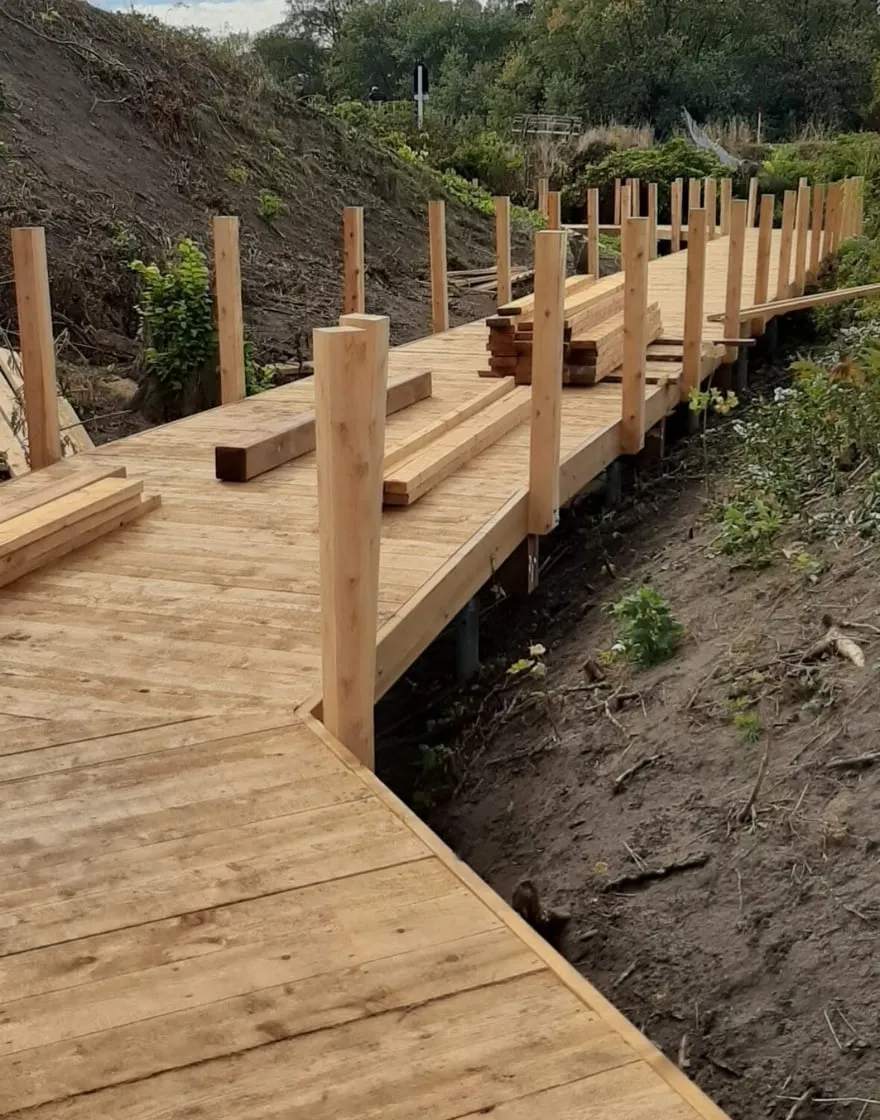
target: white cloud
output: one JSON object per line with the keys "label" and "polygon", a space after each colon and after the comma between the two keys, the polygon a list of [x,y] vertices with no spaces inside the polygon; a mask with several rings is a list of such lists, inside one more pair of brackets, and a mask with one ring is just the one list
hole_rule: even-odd
{"label": "white cloud", "polygon": [[279,23],[285,16],[285,0],[193,0],[193,2],[168,4],[155,3],[126,5],[127,10],[131,8],[156,17],[176,27],[197,27],[205,29],[212,33],[257,32]]}

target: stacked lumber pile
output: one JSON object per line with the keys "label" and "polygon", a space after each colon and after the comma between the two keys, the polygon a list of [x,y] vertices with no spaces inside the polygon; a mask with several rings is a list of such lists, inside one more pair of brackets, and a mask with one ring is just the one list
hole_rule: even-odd
{"label": "stacked lumber pile", "polygon": [[[565,308],[563,385],[591,385],[609,376],[621,366],[623,358],[623,323],[624,275],[619,273],[597,281],[590,277],[571,277],[566,283]],[[489,335],[487,346],[490,356],[488,370],[481,371],[481,377],[514,377],[517,385],[530,384],[534,325],[534,297],[530,296],[500,308],[498,314],[488,319]],[[647,342],[651,343],[663,335],[659,303],[648,305],[646,317]]]}
{"label": "stacked lumber pile", "polygon": [[[491,293],[497,291],[497,269],[493,266],[488,268],[449,271],[447,275],[448,281],[451,287],[469,291]],[[520,268],[511,270],[511,283],[515,284],[531,280],[534,275],[533,269]]]}
{"label": "stacked lumber pile", "polygon": [[8,482],[3,489],[3,502],[0,508],[0,586],[4,586],[140,517],[158,506],[160,498],[143,496],[143,481],[125,478],[125,469],[109,466],[64,470],[67,464],[62,462],[17,481]]}

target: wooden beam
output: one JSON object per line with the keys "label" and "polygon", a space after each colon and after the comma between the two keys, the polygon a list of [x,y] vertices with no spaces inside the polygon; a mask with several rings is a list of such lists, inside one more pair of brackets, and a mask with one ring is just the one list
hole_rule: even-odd
{"label": "wooden beam", "polygon": [[637,177],[632,177],[627,181],[630,188],[630,216],[640,216],[641,198],[641,186],[640,181]]}
{"label": "wooden beam", "polygon": [[707,212],[702,208],[691,208],[688,215],[688,235],[684,324],[683,365],[681,384],[681,398],[687,400],[691,391],[700,387],[702,375],[702,356],[707,228]]}
{"label": "wooden beam", "polygon": [[803,294],[806,284],[808,237],[810,210],[810,186],[800,186],[797,193],[795,251],[795,278],[793,288],[794,294],[798,296]]}
{"label": "wooden beam", "polygon": [[834,257],[839,247],[840,239],[840,228],[843,202],[842,193],[842,185],[839,181],[829,185],[829,199],[828,214],[826,224],[825,253],[828,258]]}
{"label": "wooden beam", "polygon": [[497,302],[499,306],[509,303],[512,297],[511,262],[510,199],[506,196],[498,196],[494,198],[495,216],[495,247],[497,290]]}
{"label": "wooden beam", "polygon": [[239,237],[239,218],[234,216],[215,216],[212,223],[213,234],[220,376],[220,404],[226,404],[244,399],[246,395],[246,384],[244,354],[244,334],[241,289]]}
{"label": "wooden beam", "polygon": [[314,330],[315,397],[322,648],[322,716],[325,726],[365,767],[374,768],[374,708],[382,490],[381,462],[384,443],[386,388],[382,371],[387,368],[388,318],[368,330],[345,326]]}
{"label": "wooden beam", "polygon": [[776,299],[786,299],[790,296],[791,264],[797,197],[797,191],[789,190],[784,193],[784,200],[782,222],[782,229],[778,262],[777,284]]}
{"label": "wooden beam", "polygon": [[[315,412],[308,410],[291,419],[257,429],[251,438],[240,442],[215,447],[215,476],[220,481],[242,483],[315,450]],[[432,395],[432,379],[430,371],[407,375],[386,388],[386,416],[398,412]]]}
{"label": "wooden beam", "polygon": [[566,233],[541,232],[536,235],[535,252],[535,320],[532,353],[532,374],[529,475],[528,531],[534,535],[545,535],[558,525],[563,355]]}
{"label": "wooden beam", "polygon": [[732,181],[729,177],[725,177],[720,182],[720,231],[722,236],[726,236],[730,234],[732,192]]}
{"label": "wooden beam", "polygon": [[622,380],[621,453],[636,454],[644,447],[645,423],[646,352],[647,347],[646,314],[648,292],[649,234],[649,219],[630,218],[626,235],[627,254],[624,263],[625,281],[624,304],[624,332]]}
{"label": "wooden beam", "polygon": [[[775,195],[766,194],[761,197],[754,293],[754,304],[759,305],[766,302],[769,294],[769,282],[773,227],[775,210]],[[754,337],[760,335],[765,330],[766,320],[759,316],[751,319],[750,332]]]}
{"label": "wooden beam", "polygon": [[704,184],[704,206],[707,216],[707,236],[709,240],[715,239],[717,235],[717,184],[714,178],[710,177],[705,179]]}
{"label": "wooden beam", "polygon": [[657,256],[657,225],[658,191],[656,182],[647,184],[647,216],[649,220],[649,259],[655,259]]}
{"label": "wooden beam", "polygon": [[682,206],[683,184],[682,178],[677,178],[671,183],[670,196],[671,247],[673,253],[680,251],[681,245]]}
{"label": "wooden beam", "polygon": [[[814,293],[766,303],[744,308],[739,312],[742,320],[759,315],[770,317],[822,306],[832,306],[850,299],[873,297],[880,296],[880,282],[851,288]],[[708,316],[709,321],[718,322],[723,321],[724,315],[712,314]]]}
{"label": "wooden beam", "polygon": [[548,213],[548,204],[547,200],[549,192],[549,177],[543,176],[538,178],[537,199],[538,211],[546,220]]}
{"label": "wooden beam", "polygon": [[702,181],[698,178],[689,178],[688,201],[688,211],[695,209],[700,209],[702,204]]}
{"label": "wooden beam", "polygon": [[12,251],[18,316],[25,416],[28,433],[28,461],[32,470],[41,469],[61,459],[62,455],[58,415],[54,340],[46,252],[45,233],[43,227],[25,227],[12,229]]}
{"label": "wooden beam", "polygon": [[629,181],[621,188],[621,215],[619,239],[620,243],[620,267],[623,268],[623,263],[625,247],[626,224],[629,217],[632,216],[632,190]]}
{"label": "wooden beam", "polygon": [[[816,184],[813,188],[813,192],[809,264],[807,273],[809,280],[816,281],[820,270],[822,230],[824,214],[825,188],[823,184]],[[756,293],[755,303],[761,302]]]}
{"label": "wooden beam", "polygon": [[[748,202],[744,200],[731,200],[728,209],[728,227],[729,239],[724,322],[726,338],[734,338],[739,332],[740,316],[747,221]],[[729,346],[725,352],[725,362],[732,363],[737,359],[737,350]]]}
{"label": "wooden beam", "polygon": [[445,202],[441,200],[429,201],[429,243],[432,303],[432,333],[442,333],[449,329],[446,226]]}
{"label": "wooden beam", "polygon": [[343,314],[361,314],[365,312],[365,263],[364,240],[364,213],[362,207],[345,207],[343,211]]}
{"label": "wooden beam", "polygon": [[757,214],[757,209],[758,189],[759,181],[757,177],[751,177],[749,182],[748,199],[748,209],[747,224],[749,228],[753,228],[756,224]]}
{"label": "wooden beam", "polygon": [[549,191],[547,197],[547,228],[553,231],[557,231],[561,229],[561,193],[558,191]]}
{"label": "wooden beam", "polygon": [[588,230],[587,243],[587,272],[598,280],[600,269],[599,238],[599,192],[596,187],[587,191]]}
{"label": "wooden beam", "polygon": [[621,219],[621,178],[615,178],[614,185],[614,197],[613,220],[614,224],[619,226]]}

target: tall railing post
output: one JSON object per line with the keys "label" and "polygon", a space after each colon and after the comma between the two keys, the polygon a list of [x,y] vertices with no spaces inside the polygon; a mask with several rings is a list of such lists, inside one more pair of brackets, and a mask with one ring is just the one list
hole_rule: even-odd
{"label": "tall railing post", "polygon": [[[740,318],[739,314],[742,306],[742,289],[748,205],[746,200],[730,200],[728,216],[729,241],[724,324],[726,338],[739,338],[741,334]],[[726,348],[725,361],[731,363],[737,359],[737,349],[731,346]]]}
{"label": "tall railing post", "polygon": [[587,221],[588,227],[587,250],[588,273],[596,279],[599,278],[600,265],[599,246],[599,191],[596,187],[587,192]]}
{"label": "tall railing post", "polygon": [[497,304],[501,307],[512,299],[511,266],[510,200],[508,196],[499,196],[494,199],[496,240],[495,251],[496,256]]}
{"label": "tall railing post", "polygon": [[46,253],[45,232],[42,227],[24,227],[12,229],[12,250],[18,317],[25,415],[28,439],[28,463],[33,471],[51,465],[62,457],[58,412],[55,350]]}
{"label": "tall railing post", "polygon": [[429,241],[432,305],[432,333],[441,333],[449,329],[446,228],[445,201],[429,201]]}
{"label": "tall railing post", "polygon": [[816,184],[813,189],[811,231],[808,277],[811,281],[816,281],[820,268],[822,231],[824,211],[825,189],[824,184]]}
{"label": "tall railing post", "polygon": [[732,181],[729,177],[725,177],[721,181],[720,185],[721,189],[720,208],[720,229],[722,237],[730,234],[732,194]]}
{"label": "tall railing post", "polygon": [[615,225],[619,225],[621,221],[621,179],[616,177],[614,184],[614,199],[613,222]]}
{"label": "tall railing post", "polygon": [[212,223],[213,233],[220,378],[220,404],[226,404],[243,399],[246,395],[243,316],[241,289],[239,236],[239,218],[232,216],[215,216]]}
{"label": "tall railing post", "polygon": [[[767,302],[769,293],[769,282],[772,245],[772,237],[775,209],[775,195],[766,194],[761,197],[754,294],[753,304],[757,306]],[[761,315],[751,320],[750,329],[751,336],[759,336],[765,329],[765,320]]]}
{"label": "tall railing post", "polygon": [[628,219],[632,214],[632,202],[631,193],[632,189],[629,181],[621,188],[621,202],[619,232],[620,268],[623,269],[624,265],[626,224]]}
{"label": "tall railing post", "polygon": [[636,454],[643,448],[645,433],[645,403],[647,334],[646,321],[648,291],[650,219],[632,218],[628,221],[625,241],[626,245],[623,324],[621,450],[622,454]]}
{"label": "tall railing post", "polygon": [[705,275],[707,230],[707,214],[704,208],[690,208],[688,215],[688,235],[683,352],[683,369],[681,381],[681,398],[687,400],[692,390],[699,388],[702,378],[702,350],[704,315]]}
{"label": "tall railing post", "polygon": [[807,184],[799,187],[797,195],[796,219],[795,256],[795,269],[794,292],[795,296],[803,295],[806,285],[807,263],[808,235],[810,212],[810,188]]}
{"label": "tall railing post", "polygon": [[784,192],[784,199],[782,221],[782,227],[778,265],[776,299],[781,300],[789,298],[791,285],[791,263],[795,217],[796,213],[797,191],[789,190]]}
{"label": "tall railing post", "polygon": [[343,314],[365,313],[365,268],[363,207],[345,207],[343,211]]}
{"label": "tall railing post", "polygon": [[549,191],[547,195],[547,227],[549,230],[556,231],[561,229],[561,193],[558,191]]}
{"label": "tall railing post", "polygon": [[747,224],[748,228],[752,228],[756,225],[758,189],[759,181],[757,177],[751,177],[749,182],[748,199],[748,207]]}
{"label": "tall railing post", "polygon": [[707,236],[709,240],[715,239],[717,232],[717,181],[711,177],[705,179],[704,186],[704,206],[707,216]]}
{"label": "tall railing post", "polygon": [[649,230],[649,259],[654,259],[658,256],[657,241],[658,207],[658,189],[656,183],[649,183],[647,187],[647,207],[648,211],[647,215],[650,223]]}
{"label": "tall railing post", "polygon": [[689,178],[688,199],[688,213],[694,209],[700,209],[702,204],[702,181],[698,178]]}
{"label": "tall railing post", "polygon": [[313,331],[322,647],[322,718],[329,731],[366,766],[374,768],[374,709],[382,494],[382,465],[386,404],[386,380],[389,320],[385,317],[365,316],[365,330],[349,325]]}
{"label": "tall railing post", "polygon": [[682,178],[677,178],[671,183],[670,194],[670,241],[672,253],[680,252],[681,247],[682,200],[683,190],[683,182]]}

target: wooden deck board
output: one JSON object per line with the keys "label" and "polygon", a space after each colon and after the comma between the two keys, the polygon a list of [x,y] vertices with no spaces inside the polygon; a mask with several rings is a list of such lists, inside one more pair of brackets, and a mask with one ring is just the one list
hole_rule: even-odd
{"label": "wooden deck board", "polygon": [[[289,417],[312,405],[313,383],[305,381],[80,455],[81,462],[123,466],[164,500],[150,517],[0,590],[0,1114],[39,1120],[145,1120],[156,1116],[251,1120],[305,1113],[311,1119],[495,1116],[504,1118],[724,1120],[723,1114],[524,924],[306,713],[320,693],[315,456],[310,454],[243,485],[217,483],[213,476],[213,447],[235,431]],[[386,510],[383,520],[376,692],[385,691],[525,536],[529,428],[522,424],[408,508]],[[391,375],[431,367],[435,396],[387,419],[388,450],[484,389],[486,327],[478,322],[399,348],[390,355]],[[620,385],[604,382],[563,393],[561,492],[567,500],[619,455]],[[682,255],[651,262],[651,298],[662,301],[665,335],[674,336],[683,295]],[[647,424],[655,424],[677,403],[679,367],[669,362],[668,378],[648,388]],[[706,314],[723,309],[726,241],[709,244],[714,279],[707,289]]]}

